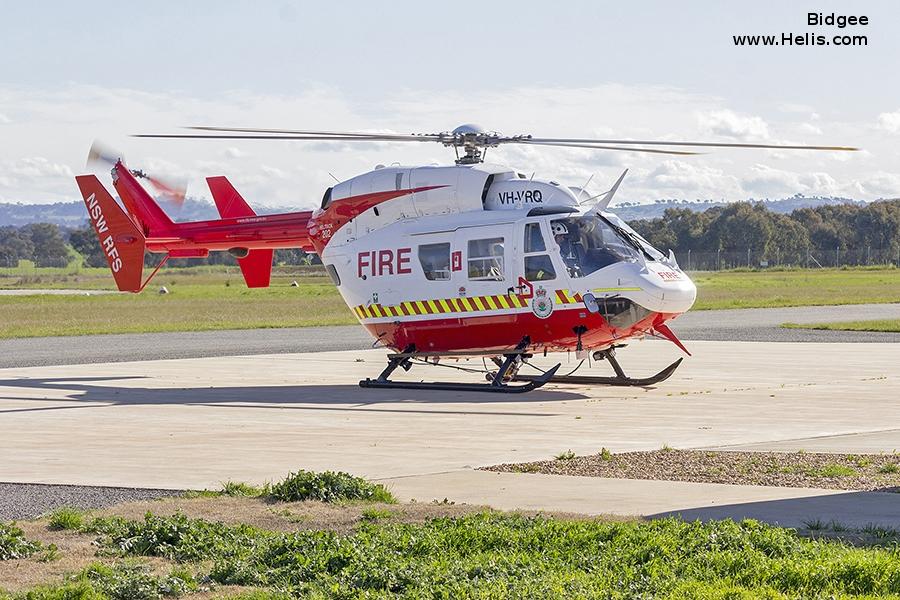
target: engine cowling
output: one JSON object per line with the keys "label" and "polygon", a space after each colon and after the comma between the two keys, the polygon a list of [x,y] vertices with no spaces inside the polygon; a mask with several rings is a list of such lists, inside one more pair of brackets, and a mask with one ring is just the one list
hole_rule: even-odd
{"label": "engine cowling", "polygon": [[551,207],[566,206],[577,207],[578,202],[575,196],[567,187],[551,182],[522,179],[507,179],[492,182],[484,201],[484,210],[514,210],[529,209],[539,207]]}

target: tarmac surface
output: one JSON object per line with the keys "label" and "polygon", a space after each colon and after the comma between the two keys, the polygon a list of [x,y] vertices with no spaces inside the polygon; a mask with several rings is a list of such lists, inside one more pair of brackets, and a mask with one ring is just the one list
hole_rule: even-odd
{"label": "tarmac surface", "polygon": [[[528,395],[360,389],[356,381],[381,371],[385,352],[378,350],[199,358],[69,366],[21,367],[0,370],[0,481],[168,489],[218,488],[226,480],[260,483],[277,480],[296,469],[343,470],[385,482],[401,499],[448,500],[495,506],[584,513],[656,516],[678,514],[688,518],[750,517],[793,527],[815,519],[859,526],[870,523],[900,527],[900,496],[890,493],[591,478],[476,471],[477,466],[545,459],[571,448],[576,454],[656,449],[665,444],[677,448],[803,449],[830,452],[891,452],[900,448],[900,343],[778,343],[692,341],[692,353],[671,379],[651,389],[549,385]],[[679,356],[673,345],[650,341],[632,344],[617,355],[628,373],[640,377],[658,370]],[[415,366],[403,379],[438,378],[478,381],[478,375]],[[0,490],[0,505],[10,505],[6,492]],[[603,362],[589,371],[606,374]]]}
{"label": "tarmac surface", "polygon": [[[98,363],[167,359],[368,349],[372,347],[372,338],[361,326],[212,331],[204,332],[129,334],[11,339],[0,340],[0,368],[31,366]],[[900,342],[900,333],[880,333],[784,329],[779,326],[786,322],[805,323],[900,318],[900,303],[837,306],[691,311],[672,321],[672,329],[684,340],[792,342]]]}

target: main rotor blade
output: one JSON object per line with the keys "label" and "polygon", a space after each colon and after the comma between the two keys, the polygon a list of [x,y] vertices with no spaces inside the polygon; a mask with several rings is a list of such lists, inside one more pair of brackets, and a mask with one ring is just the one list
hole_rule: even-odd
{"label": "main rotor blade", "polygon": [[517,143],[525,145],[561,147],[580,148],[623,151],[673,155],[700,155],[700,152],[672,150],[666,150],[643,148],[588,144],[564,143],[546,142],[530,140],[519,140],[509,143]]}
{"label": "main rotor blade", "polygon": [[205,134],[133,134],[132,137],[145,138],[190,139],[236,139],[259,140],[296,140],[319,141],[346,141],[369,142],[379,141],[394,142],[432,142],[440,140],[426,137],[411,136],[407,137],[372,136],[368,137],[348,136],[288,135],[227,135]]}
{"label": "main rotor blade", "polygon": [[249,133],[316,136],[337,137],[379,138],[404,139],[413,138],[416,140],[423,138],[430,138],[436,140],[440,139],[438,135],[434,134],[407,134],[352,132],[321,131],[315,130],[293,130],[258,128],[230,128],[206,126],[191,126],[185,128],[195,130],[234,133]]}
{"label": "main rotor blade", "polygon": [[858,147],[834,146],[799,145],[764,144],[750,143],[704,142],[692,142],[678,141],[599,139],[557,138],[533,138],[523,140],[529,142],[572,143],[589,144],[644,145],[677,146],[704,147],[743,148],[770,149],[820,150],[833,151],[859,151]]}

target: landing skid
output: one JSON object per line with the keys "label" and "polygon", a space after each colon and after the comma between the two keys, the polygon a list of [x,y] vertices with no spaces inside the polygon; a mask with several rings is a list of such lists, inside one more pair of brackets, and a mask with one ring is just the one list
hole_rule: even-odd
{"label": "landing skid", "polygon": [[[601,385],[618,386],[627,386],[638,387],[654,385],[668,379],[680,365],[684,358],[680,358],[661,371],[652,376],[644,378],[634,378],[628,377],[614,356],[614,352],[610,349],[601,352],[601,356],[609,362],[616,374],[614,377],[583,376],[563,375],[550,377],[549,383],[570,384]],[[528,375],[516,375],[514,379],[520,381],[532,381],[546,378],[546,372],[536,376]],[[542,384],[547,383],[546,379]],[[557,369],[553,369],[554,374]]]}
{"label": "landing skid", "polygon": [[504,353],[504,358],[497,372],[491,375],[489,383],[429,382],[412,382],[394,381],[389,378],[393,371],[400,367],[407,371],[411,368],[413,359],[453,355],[453,353],[443,355],[435,353],[417,353],[413,346],[406,348],[404,352],[388,355],[388,365],[376,380],[368,378],[359,382],[359,387],[370,388],[384,388],[502,393],[525,393],[538,388],[552,380],[561,365],[558,364],[540,375],[528,379],[527,383],[519,385],[509,385],[509,381],[514,380],[517,369],[528,356],[524,351],[530,343],[526,337],[512,352]]}

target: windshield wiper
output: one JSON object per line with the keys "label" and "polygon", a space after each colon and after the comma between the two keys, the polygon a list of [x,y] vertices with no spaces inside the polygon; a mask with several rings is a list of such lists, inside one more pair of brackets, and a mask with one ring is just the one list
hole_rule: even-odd
{"label": "windshield wiper", "polygon": [[631,232],[614,223],[602,215],[598,215],[601,219],[613,229],[616,233],[637,250],[646,258],[650,260],[655,260],[653,256],[648,252],[639,238]]}

